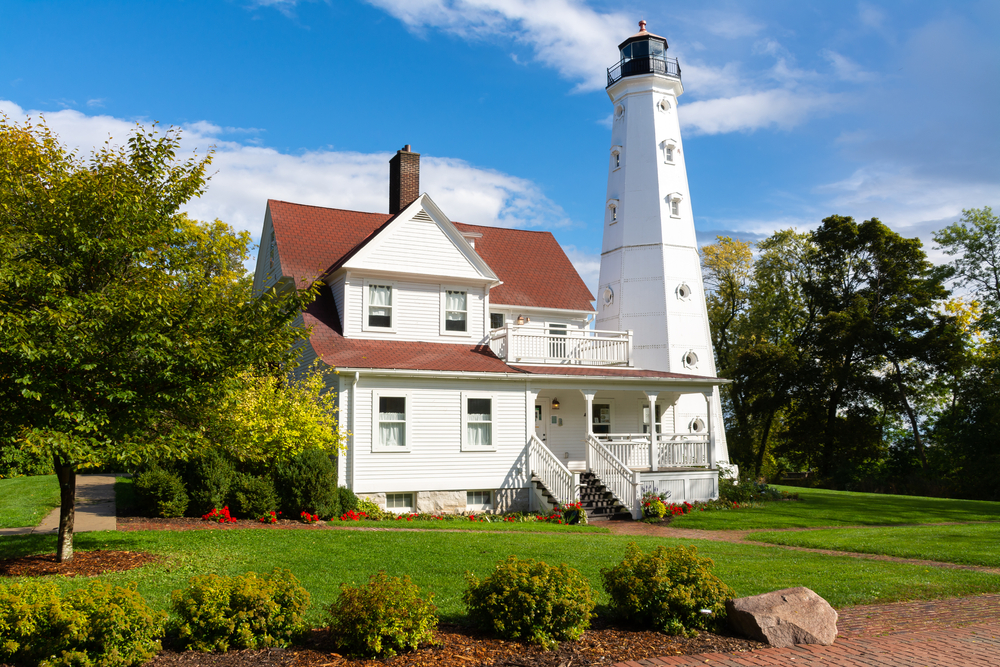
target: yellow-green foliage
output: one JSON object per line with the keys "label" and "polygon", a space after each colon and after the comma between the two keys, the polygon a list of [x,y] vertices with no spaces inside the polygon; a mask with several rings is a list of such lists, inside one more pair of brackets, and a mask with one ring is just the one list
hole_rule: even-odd
{"label": "yellow-green foliage", "polygon": [[45,667],[121,667],[144,664],[159,652],[166,615],[161,612],[153,612],[137,592],[135,582],[124,588],[96,581],[85,588],[72,591],[62,598],[55,584],[34,582],[0,585],[0,661]]}
{"label": "yellow-green foliage", "polygon": [[431,642],[438,623],[436,608],[431,601],[433,594],[422,598],[418,587],[406,576],[401,578],[389,576],[383,571],[371,576],[368,584],[356,587],[343,584],[337,600],[328,607],[331,637],[342,650],[355,655],[376,656],[392,656],[402,651],[417,649],[420,643]]}
{"label": "yellow-green foliage", "polygon": [[172,595],[172,607],[178,618],[172,627],[183,645],[196,650],[225,652],[230,649],[253,649],[276,646],[286,646],[305,629],[303,617],[311,597],[289,570],[276,569],[269,575],[261,576],[251,571],[242,576],[226,577],[210,574],[192,578],[187,589],[175,590]]}
{"label": "yellow-green foliage", "polygon": [[[696,547],[657,548],[646,555],[633,541],[627,546],[625,558],[617,566],[601,569],[604,588],[610,597],[609,608],[624,620],[634,625],[651,628],[675,635],[694,635],[696,629],[717,630],[725,623],[725,600],[735,597],[735,592],[711,572],[715,564],[711,559],[698,556]],[[711,611],[711,615],[701,614],[703,608]]]}
{"label": "yellow-green foliage", "polygon": [[574,641],[580,638],[589,626],[595,603],[589,583],[578,571],[563,564],[556,567],[532,559],[521,560],[512,555],[505,561],[498,562],[493,573],[481,581],[470,573],[465,573],[469,586],[463,597],[473,621],[483,628],[505,638],[520,639],[553,649],[559,641]]}
{"label": "yellow-green foliage", "polygon": [[235,383],[229,402],[221,411],[211,429],[213,438],[222,443],[237,459],[265,461],[286,459],[306,449],[318,449],[334,455],[342,449],[342,443],[336,420],[335,393],[325,392],[324,373],[317,371],[305,374],[299,379],[243,373]]}
{"label": "yellow-green foliage", "polygon": [[[367,519],[379,521],[379,520],[394,519],[396,515],[380,508],[374,501],[362,498],[357,498],[356,512],[365,512]],[[342,508],[345,512],[347,508]]]}

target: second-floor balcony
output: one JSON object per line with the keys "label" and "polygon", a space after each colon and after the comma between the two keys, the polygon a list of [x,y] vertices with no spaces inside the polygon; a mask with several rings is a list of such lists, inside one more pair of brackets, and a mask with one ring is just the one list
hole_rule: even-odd
{"label": "second-floor balcony", "polygon": [[499,357],[508,363],[558,365],[604,366],[632,366],[632,332],[583,329],[571,329],[557,326],[523,325],[510,324],[490,331],[490,348]]}

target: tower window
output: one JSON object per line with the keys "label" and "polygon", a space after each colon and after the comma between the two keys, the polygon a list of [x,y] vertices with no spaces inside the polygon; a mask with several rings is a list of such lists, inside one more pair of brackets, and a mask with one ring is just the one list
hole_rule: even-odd
{"label": "tower window", "polygon": [[679,205],[683,198],[683,196],[679,193],[675,192],[666,197],[666,201],[668,204],[671,218],[680,218],[680,210]]}
{"label": "tower window", "polygon": [[612,221],[617,221],[617,207],[613,207],[611,208],[612,214]]}
{"label": "tower window", "polygon": [[704,433],[706,429],[705,423],[700,417],[696,417],[690,422],[689,427],[690,431],[694,433]]}
{"label": "tower window", "polygon": [[620,166],[620,154],[615,152],[614,156],[615,168],[621,167]]}
{"label": "tower window", "polygon": [[673,146],[667,146],[664,151],[665,161],[668,162],[674,162],[674,150]]}
{"label": "tower window", "polygon": [[692,290],[688,284],[682,282],[677,288],[676,293],[678,297],[682,300],[688,300],[692,294]]}
{"label": "tower window", "polygon": [[698,367],[699,359],[698,355],[694,351],[688,350],[684,355],[682,361],[684,367],[690,369],[695,369]]}
{"label": "tower window", "polygon": [[618,220],[617,209],[620,202],[616,199],[612,199],[607,201],[607,206],[609,210],[609,224],[615,224]]}
{"label": "tower window", "polygon": [[671,215],[675,216],[679,216],[679,200],[671,200]]}

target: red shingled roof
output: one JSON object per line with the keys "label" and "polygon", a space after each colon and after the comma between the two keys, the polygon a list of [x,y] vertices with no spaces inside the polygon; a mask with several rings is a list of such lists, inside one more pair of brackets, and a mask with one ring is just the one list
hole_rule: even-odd
{"label": "red shingled roof", "polygon": [[[504,283],[490,291],[490,303],[500,305],[553,308],[592,311],[591,302],[594,298],[551,233],[498,228],[454,223],[460,231],[481,233],[482,237],[476,240],[476,251]],[[267,200],[283,273],[302,284],[310,282],[328,270],[337,268],[374,237],[394,216],[382,213],[368,213],[296,204],[275,200]]]}

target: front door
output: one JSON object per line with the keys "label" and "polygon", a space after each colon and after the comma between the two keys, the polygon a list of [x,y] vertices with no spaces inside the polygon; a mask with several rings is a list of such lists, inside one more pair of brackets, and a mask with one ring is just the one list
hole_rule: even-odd
{"label": "front door", "polygon": [[536,436],[543,442],[547,442],[547,413],[546,404],[543,402],[536,402],[534,409],[535,431]]}

